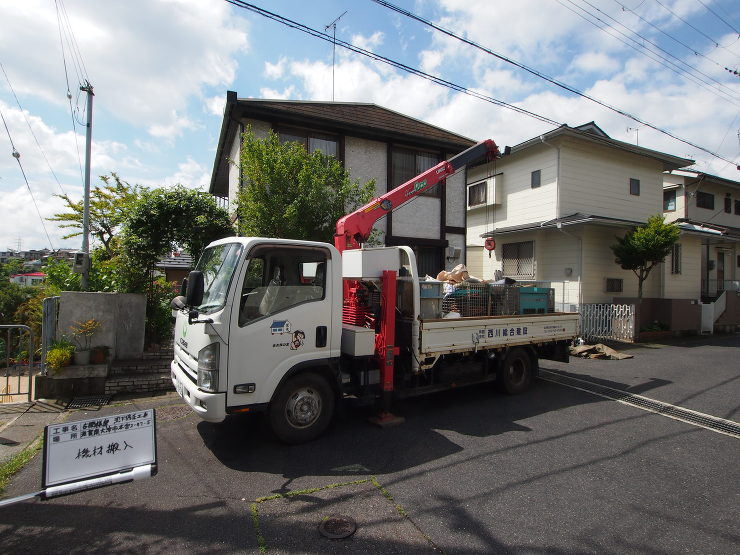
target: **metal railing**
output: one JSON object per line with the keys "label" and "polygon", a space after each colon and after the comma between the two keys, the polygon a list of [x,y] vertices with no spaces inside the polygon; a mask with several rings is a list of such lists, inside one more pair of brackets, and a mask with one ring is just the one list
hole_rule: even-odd
{"label": "metal railing", "polygon": [[711,279],[709,280],[702,280],[702,296],[709,297],[714,297],[719,296],[722,292],[727,291],[736,292],[734,291],[740,292],[740,280],[723,280]]}
{"label": "metal railing", "polygon": [[35,350],[33,332],[29,326],[17,324],[19,325],[0,325],[0,363],[4,380],[0,376],[0,399],[4,402],[17,401],[16,396],[26,396],[28,401],[32,401],[33,381],[36,367],[33,363]]}
{"label": "metal railing", "polygon": [[608,339],[622,341],[633,342],[635,335],[635,305],[599,304],[583,304],[580,311],[581,317],[580,329],[582,338],[588,342]]}

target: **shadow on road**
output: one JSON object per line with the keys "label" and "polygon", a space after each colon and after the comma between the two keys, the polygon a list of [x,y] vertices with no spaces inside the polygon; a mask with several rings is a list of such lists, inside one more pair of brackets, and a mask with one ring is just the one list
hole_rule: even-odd
{"label": "shadow on road", "polygon": [[[526,422],[533,417],[588,403],[604,401],[600,398],[537,380],[529,392],[516,396],[501,395],[489,384],[440,393],[417,399],[407,399],[397,406],[396,413],[407,420],[400,426],[382,429],[368,422],[368,418],[374,414],[371,409],[346,407],[323,436],[308,444],[293,446],[281,444],[269,434],[260,415],[234,416],[219,424],[198,422],[198,431],[205,445],[222,464],[236,471],[281,474],[287,481],[278,493],[290,490],[289,484],[294,478],[309,475],[344,476],[365,476],[369,474],[385,474],[418,467],[457,453],[463,449],[454,439],[455,435],[488,438],[514,431],[531,432]],[[641,393],[663,384],[662,380],[651,380],[638,389]],[[601,384],[625,390],[625,384],[600,379]]]}

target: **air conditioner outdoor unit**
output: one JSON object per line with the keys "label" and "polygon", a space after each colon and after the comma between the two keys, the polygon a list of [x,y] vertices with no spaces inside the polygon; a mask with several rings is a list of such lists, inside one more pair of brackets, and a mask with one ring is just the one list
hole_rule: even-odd
{"label": "air conditioner outdoor unit", "polygon": [[448,246],[447,249],[446,257],[451,260],[452,259],[457,259],[460,257],[461,253],[461,249],[453,246]]}

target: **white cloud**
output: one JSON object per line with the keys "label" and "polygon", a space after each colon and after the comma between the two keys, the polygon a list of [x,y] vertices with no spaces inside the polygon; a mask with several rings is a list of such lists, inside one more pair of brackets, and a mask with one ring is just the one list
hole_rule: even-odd
{"label": "white cloud", "polygon": [[359,34],[353,35],[350,41],[353,45],[357,46],[365,50],[373,51],[383,43],[384,35],[382,32],[378,31],[368,37]]}
{"label": "white cloud", "polygon": [[[133,9],[130,3],[107,2],[104,9],[92,9],[84,0],[66,0],[65,7],[90,80],[94,86],[96,107],[123,121],[149,129],[156,136],[175,133],[183,127],[178,115],[185,112],[189,98],[200,97],[205,86],[227,86],[233,83],[238,68],[234,54],[247,52],[247,27],[244,19],[233,17],[231,7],[221,0],[153,0],[146,3],[146,9]],[[17,92],[25,97],[35,97],[64,106],[67,101],[56,17],[53,6],[44,0],[27,0],[5,11],[0,19],[0,51],[15,53],[3,61],[14,81]],[[77,76],[70,74],[73,98],[77,98]],[[34,48],[17,48],[21,44],[32,44]],[[69,57],[67,63],[71,73],[72,63]]]}
{"label": "white cloud", "polygon": [[220,117],[222,117],[224,113],[224,108],[226,103],[226,99],[224,95],[218,95],[220,96],[209,97],[204,100],[205,109],[208,114]]}
{"label": "white cloud", "polygon": [[207,190],[210,183],[211,175],[210,168],[206,168],[189,157],[185,162],[178,164],[178,171],[171,175],[160,180],[156,186],[166,186],[181,185],[192,188]]}
{"label": "white cloud", "polygon": [[281,57],[279,61],[273,64],[268,61],[265,61],[265,69],[264,73],[267,78],[272,79],[278,79],[282,77],[285,71],[286,59],[285,57]]}
{"label": "white cloud", "polygon": [[170,120],[166,123],[148,126],[148,131],[153,137],[172,140],[182,135],[185,130],[193,130],[201,127],[186,116],[179,114],[173,110]]}
{"label": "white cloud", "polygon": [[602,52],[587,52],[574,58],[572,64],[572,69],[594,73],[612,73],[619,69],[620,65],[617,60]]}

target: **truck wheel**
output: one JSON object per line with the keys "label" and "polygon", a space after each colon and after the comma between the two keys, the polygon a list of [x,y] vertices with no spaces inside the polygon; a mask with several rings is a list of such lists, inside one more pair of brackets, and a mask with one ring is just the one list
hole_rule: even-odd
{"label": "truck wheel", "polygon": [[323,377],[313,373],[304,373],[291,378],[284,383],[275,395],[270,403],[268,416],[271,429],[278,439],[284,442],[294,444],[310,441],[318,436],[326,429],[330,422],[334,411],[335,399],[331,387]]}
{"label": "truck wheel", "polygon": [[513,348],[507,355],[497,372],[497,384],[499,389],[503,392],[511,395],[521,393],[527,390],[531,382],[533,372],[532,365],[532,359],[529,354],[524,349],[518,348]]}

